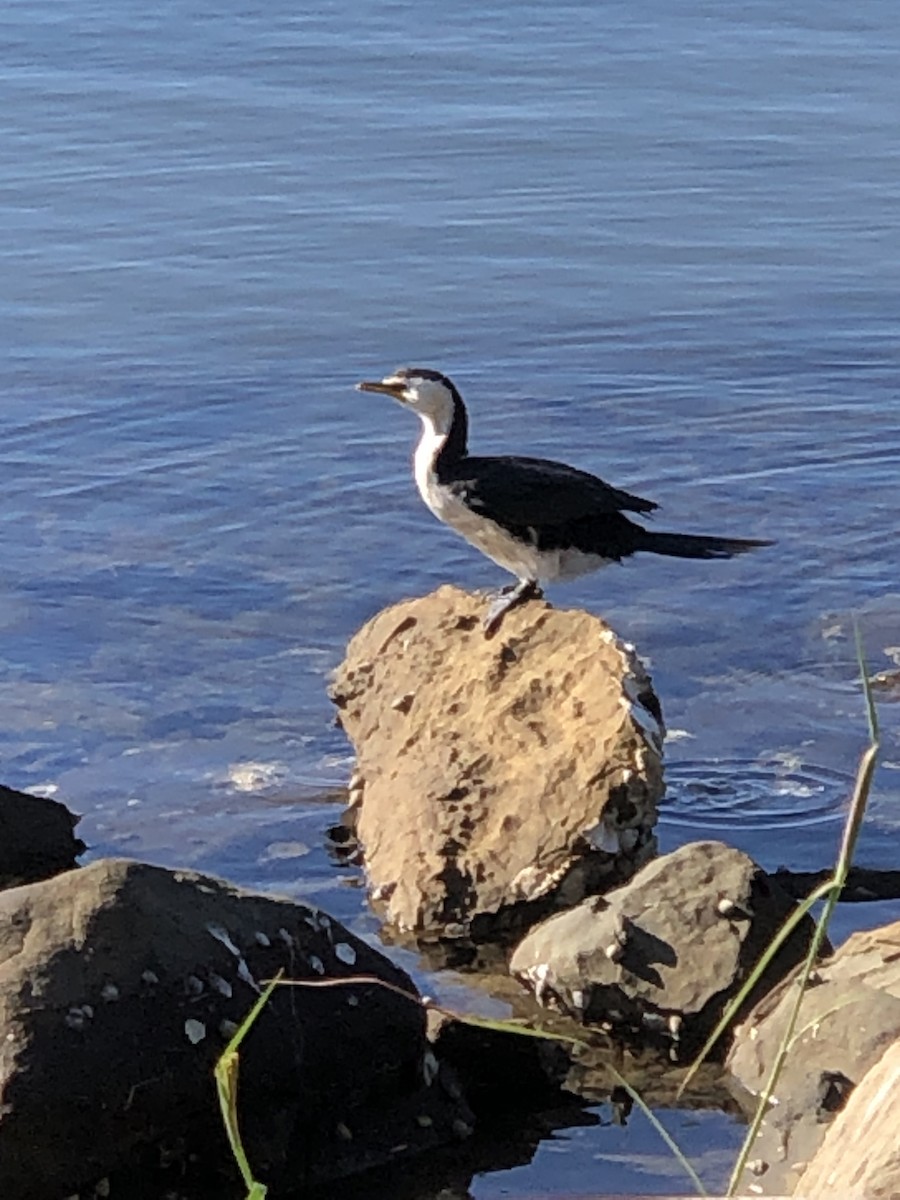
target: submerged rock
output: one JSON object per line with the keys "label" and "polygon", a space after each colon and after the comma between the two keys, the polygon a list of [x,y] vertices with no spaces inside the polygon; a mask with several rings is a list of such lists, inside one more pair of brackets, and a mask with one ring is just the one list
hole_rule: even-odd
{"label": "submerged rock", "polygon": [[0,889],[45,879],[76,866],[76,859],[85,849],[84,843],[76,837],[74,831],[79,819],[62,804],[49,798],[28,794],[0,785]]}
{"label": "submerged rock", "polygon": [[354,635],[330,691],[358,759],[351,793],[353,819],[374,897],[384,902],[385,918],[400,931],[433,936],[491,938],[510,924],[521,928],[555,907],[568,906],[629,876],[654,853],[657,804],[663,789],[661,755],[664,732],[659,704],[640,660],[601,619],[581,611],[560,611],[536,601],[506,614],[499,636],[488,640],[481,629],[484,599],[446,585],[427,597],[403,602],[380,613]]}
{"label": "submerged rock", "polygon": [[[755,1170],[744,1179],[744,1188],[752,1182],[760,1194],[790,1193],[806,1164],[817,1152],[833,1119],[863,1076],[881,1060],[886,1048],[900,1040],[900,925],[900,921],[884,928],[856,933],[829,959],[818,965],[804,996],[790,1050],[774,1091],[775,1101],[767,1115],[751,1155]],[[726,1065],[740,1084],[754,1096],[764,1087],[779,1049],[796,992],[793,975],[758,1004],[738,1030]],[[858,1141],[872,1139],[873,1156],[878,1139],[896,1138],[896,1116],[886,1132],[876,1131],[884,1117],[875,1107],[858,1132]],[[854,1196],[891,1194],[839,1188],[817,1193]],[[896,1113],[900,1092],[891,1111]]]}
{"label": "submerged rock", "polygon": [[472,1118],[457,1089],[448,1086],[426,1038],[426,1018],[408,976],[326,914],[308,906],[240,891],[212,878],[128,861],[104,860],[45,882],[5,891],[0,904],[0,1195],[30,1200],[56,1200],[133,1163],[142,1146],[158,1145],[160,1155],[206,1164],[207,1171],[231,1171],[212,1075],[219,1055],[269,979],[282,969],[292,978],[319,982],[372,975],[412,998],[374,983],[277,988],[240,1050],[239,1113],[247,1154],[259,1179],[298,1187],[343,1176],[459,1137]]}
{"label": "submerged rock", "polygon": [[[509,970],[532,990],[539,1001],[561,1009],[580,1021],[691,1051],[709,1034],[728,1001],[740,988],[794,905],[746,854],[719,842],[696,842],[647,864],[630,882],[605,896],[587,900],[568,912],[555,915],[531,930],[513,953]],[[749,1003],[758,998],[798,962],[806,952],[814,924],[807,918],[768,968]]]}

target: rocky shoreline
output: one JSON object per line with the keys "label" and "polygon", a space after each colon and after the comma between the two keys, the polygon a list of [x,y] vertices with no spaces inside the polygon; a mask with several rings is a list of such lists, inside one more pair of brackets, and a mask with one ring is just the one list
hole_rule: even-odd
{"label": "rocky shoreline", "polygon": [[[351,641],[330,693],[358,761],[338,842],[342,853],[363,862],[371,902],[384,921],[386,938],[417,947],[430,963],[463,965],[520,1016],[569,1038],[549,1042],[459,1021],[424,1001],[407,974],[318,908],[240,890],[211,877],[110,858],[79,867],[75,819],[57,802],[0,788],[0,1194],[23,1200],[241,1195],[211,1082],[214,1064],[265,984],[280,971],[299,986],[277,988],[240,1050],[239,1118],[250,1163],[273,1196],[351,1194],[355,1183],[388,1171],[385,1195],[400,1196],[424,1163],[431,1178],[457,1181],[484,1167],[480,1132],[501,1118],[615,1097],[620,1069],[648,1100],[673,1095],[688,1063],[797,902],[789,880],[720,842],[698,841],[657,857],[654,829],[663,787],[664,714],[640,659],[599,618],[534,602],[507,615],[499,636],[485,640],[480,628],[481,598],[447,587],[376,615]],[[900,1105],[900,922],[851,937],[835,954],[827,947],[804,996],[800,1025],[741,1187],[750,1195],[884,1196],[900,1190],[900,1156],[894,1137]],[[705,1068],[693,1083],[695,1102],[750,1112],[776,1052],[813,927],[808,916],[794,930],[742,1009],[716,1065]]]}

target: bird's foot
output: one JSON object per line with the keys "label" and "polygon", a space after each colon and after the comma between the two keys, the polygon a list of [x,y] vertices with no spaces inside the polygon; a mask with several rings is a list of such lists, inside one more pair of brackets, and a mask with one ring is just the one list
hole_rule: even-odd
{"label": "bird's foot", "polygon": [[504,587],[496,597],[490,606],[483,622],[483,628],[486,637],[491,637],[498,630],[503,618],[508,611],[532,599],[542,599],[543,593],[537,582],[530,580],[521,580],[517,584]]}

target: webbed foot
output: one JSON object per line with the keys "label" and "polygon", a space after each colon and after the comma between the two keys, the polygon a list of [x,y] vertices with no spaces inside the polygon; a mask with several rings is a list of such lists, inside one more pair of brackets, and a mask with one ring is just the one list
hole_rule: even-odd
{"label": "webbed foot", "polygon": [[543,593],[536,580],[520,580],[517,584],[504,587],[496,597],[490,606],[483,622],[483,628],[486,637],[491,637],[499,628],[505,614],[512,609],[532,599],[539,599],[543,597]]}

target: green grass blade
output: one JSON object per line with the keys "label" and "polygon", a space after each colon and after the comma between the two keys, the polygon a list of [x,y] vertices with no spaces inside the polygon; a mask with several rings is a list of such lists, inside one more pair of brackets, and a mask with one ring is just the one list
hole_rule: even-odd
{"label": "green grass blade", "polygon": [[681,1096],[721,1037],[731,1027],[736,1016],[769,965],[790,935],[817,902],[829,894],[832,887],[832,880],[828,880],[819,886],[791,912],[763,953],[739,991],[728,1004],[718,1022],[689,1067],[676,1094],[676,1100]]}
{"label": "green grass blade", "polygon": [[830,893],[823,913],[816,925],[800,975],[794,985],[797,989],[797,996],[790,1013],[773,1065],[759,1099],[754,1116],[743,1143],[728,1184],[727,1195],[734,1196],[760,1129],[793,1038],[806,985],[818,956],[825,935],[835,896],[841,892],[839,888]]}
{"label": "green grass blade", "polygon": [[480,1028],[500,1033],[507,1033],[522,1037],[558,1042],[588,1050],[592,1047],[589,1042],[576,1036],[545,1030],[520,1023],[518,1019],[490,1018],[474,1014],[460,1014],[433,1003],[429,1007],[461,1024],[476,1028]]}
{"label": "green grass blade", "polygon": [[269,983],[250,1010],[218,1059],[214,1071],[218,1098],[223,1121],[231,1150],[247,1191],[247,1200],[265,1200],[267,1192],[266,1186],[255,1180],[240,1136],[237,1107],[239,1066],[239,1047],[268,1001],[282,974],[280,971]]}
{"label": "green grass blade", "polygon": [[869,730],[870,742],[876,745],[879,741],[879,725],[878,716],[866,663],[862,635],[858,620],[854,619],[854,631],[857,657],[863,688]]}
{"label": "green grass blade", "polygon": [[678,1145],[640,1095],[612,1065],[607,1063],[607,1068],[617,1081],[618,1085],[626,1091],[673,1155],[690,1179],[699,1196],[707,1196],[708,1194],[701,1180]]}
{"label": "green grass blade", "polygon": [[792,1044],[807,983],[826,933],[834,909],[846,883],[859,833],[864,818],[879,753],[878,724],[858,624],[855,628],[859,668],[867,707],[870,742],[860,759],[851,803],[845,823],[837,862],[831,879],[825,886],[828,891],[823,910],[816,927],[803,968],[797,980],[797,995],[789,1015],[783,1035],[765,1086],[761,1092],[755,1113],[730,1179],[728,1195],[734,1196],[769,1106],[786,1057]]}
{"label": "green grass blade", "polygon": [[[276,986],[308,988],[339,987],[364,984],[382,987],[412,1002],[442,1014],[463,1024],[522,1037],[562,1043],[590,1050],[591,1043],[579,1037],[524,1025],[516,1019],[489,1018],[473,1014],[459,1014],[432,1001],[425,1002],[418,996],[374,976],[365,975],[326,980],[282,980],[280,976],[268,982],[266,995]],[[699,1177],[678,1145],[640,1095],[610,1063],[606,1065],[618,1084],[627,1092],[680,1164],[701,1197],[708,1195]],[[255,1196],[248,1194],[247,1200],[256,1200]]]}

